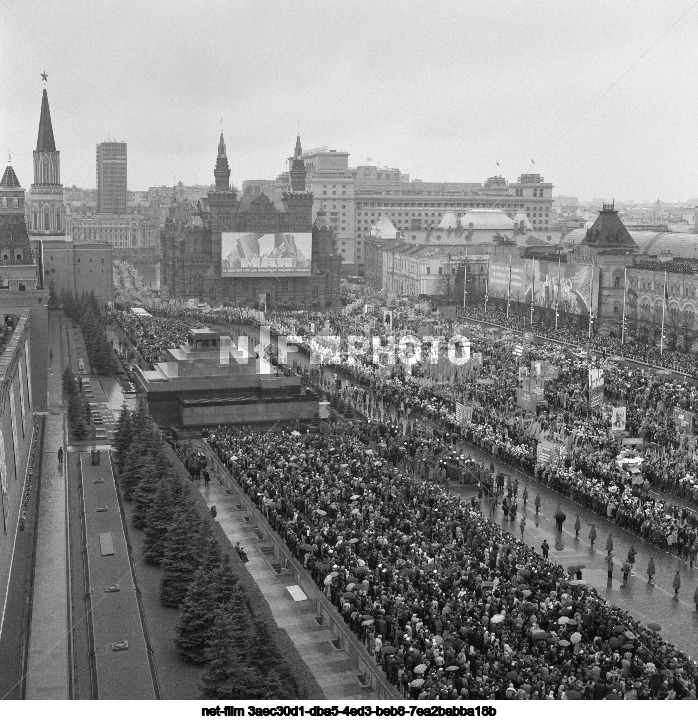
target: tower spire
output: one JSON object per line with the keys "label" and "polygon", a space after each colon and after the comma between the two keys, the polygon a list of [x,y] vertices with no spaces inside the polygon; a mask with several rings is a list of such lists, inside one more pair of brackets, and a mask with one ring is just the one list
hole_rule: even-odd
{"label": "tower spire", "polygon": [[306,179],[307,171],[302,156],[302,148],[300,134],[297,137],[290,173],[291,183],[291,188],[292,192],[306,192]]}
{"label": "tower spire", "polygon": [[221,130],[220,140],[219,140],[216,164],[214,171],[215,185],[217,191],[226,191],[230,190],[230,171],[223,133]]}
{"label": "tower spire", "polygon": [[56,150],[47,93],[45,87],[43,91],[38,137],[36,151],[42,151],[55,152]]}

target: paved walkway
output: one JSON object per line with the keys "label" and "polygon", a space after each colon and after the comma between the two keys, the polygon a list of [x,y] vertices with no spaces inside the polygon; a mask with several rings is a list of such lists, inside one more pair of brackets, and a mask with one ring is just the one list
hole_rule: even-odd
{"label": "paved walkway", "polygon": [[328,627],[319,625],[316,620],[317,612],[315,602],[311,599],[295,601],[287,588],[296,585],[291,575],[277,574],[260,549],[260,542],[253,530],[253,524],[245,522],[243,510],[236,507],[235,496],[225,494],[223,486],[213,482],[207,490],[202,481],[194,481],[206,500],[209,507],[215,504],[217,511],[217,520],[233,545],[238,542],[245,548],[249,558],[246,567],[266,599],[278,626],[286,630],[299,653],[325,694],[327,699],[377,699],[376,695],[372,688],[363,688],[352,673],[355,669],[352,665],[346,652],[335,648],[331,643],[334,637]]}
{"label": "paved walkway", "polygon": [[61,371],[67,358],[66,337],[61,315],[51,311],[49,322],[49,346],[53,351],[53,360],[48,379],[49,397],[49,414],[46,419],[44,436],[35,570],[26,683],[26,698],[46,700],[70,699],[71,695],[67,547],[66,482],[64,469],[58,466],[57,453],[59,447],[64,446],[65,416],[62,404]]}

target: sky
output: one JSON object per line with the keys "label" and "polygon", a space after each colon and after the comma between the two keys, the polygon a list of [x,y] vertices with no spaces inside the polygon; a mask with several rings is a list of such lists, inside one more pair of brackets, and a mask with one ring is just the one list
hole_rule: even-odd
{"label": "sky", "polygon": [[181,181],[185,184],[212,183],[218,137],[223,128],[234,185],[240,187],[245,179],[274,178],[285,169],[299,128],[304,148],[323,146],[350,153],[350,166],[365,164],[367,159],[426,181],[480,182],[498,172],[511,181],[522,173],[537,172],[554,185],[554,193],[629,201],[682,200],[698,197],[698,174],[695,170],[698,108],[698,0],[535,0],[359,0],[323,1],[219,0],[108,2],[104,0],[0,1],[0,152],[8,152],[24,188],[32,183],[32,152],[36,144],[44,69],[64,186],[95,187],[95,144],[110,138],[128,143],[128,183],[130,191]]}

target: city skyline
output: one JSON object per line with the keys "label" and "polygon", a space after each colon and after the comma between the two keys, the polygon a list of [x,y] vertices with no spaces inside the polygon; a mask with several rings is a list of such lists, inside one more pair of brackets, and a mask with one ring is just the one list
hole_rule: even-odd
{"label": "city skyline", "polygon": [[[112,136],[129,144],[129,189],[136,190],[181,180],[186,184],[212,182],[217,141],[222,125],[235,186],[247,179],[277,177],[298,128],[306,147],[327,146],[351,153],[350,165],[374,164],[396,168],[426,181],[479,182],[500,172],[509,181],[526,172],[539,172],[555,185],[555,195],[677,201],[698,196],[698,183],[686,162],[692,150],[685,131],[698,108],[690,71],[698,59],[690,41],[698,25],[698,13],[677,2],[633,5],[584,2],[557,16],[555,4],[468,7],[446,1],[434,7],[415,2],[370,6],[370,24],[355,22],[370,5],[352,1],[334,9],[330,22],[313,5],[264,3],[238,7],[196,2],[173,13],[170,5],[154,2],[127,15],[101,2],[88,17],[71,1],[55,6],[47,2],[15,7],[2,26],[0,57],[11,70],[0,82],[5,102],[0,112],[4,142],[23,187],[29,187],[35,123],[45,72],[65,186],[94,187],[94,146]],[[51,42],[31,43],[38,17],[55,31]],[[199,53],[191,37],[192,29],[208,43]],[[230,43],[230,28],[235,28],[235,43]]]}

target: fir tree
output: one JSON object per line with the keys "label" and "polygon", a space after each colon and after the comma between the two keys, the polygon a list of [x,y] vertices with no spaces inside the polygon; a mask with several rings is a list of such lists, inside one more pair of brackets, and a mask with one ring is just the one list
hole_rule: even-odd
{"label": "fir tree", "polygon": [[201,699],[207,700],[224,699],[258,699],[263,696],[264,688],[254,670],[247,664],[244,654],[236,642],[237,632],[237,624],[232,603],[220,608],[216,616],[212,631],[212,641],[208,656],[208,665],[201,677],[200,689]]}
{"label": "fir tree", "polygon": [[160,584],[160,599],[164,606],[178,607],[185,597],[199,565],[199,556],[198,551],[201,521],[193,511],[185,511],[173,525],[166,536],[165,547],[162,563],[164,571]]}
{"label": "fir tree", "polygon": [[225,604],[231,601],[237,588],[238,578],[234,573],[230,561],[230,556],[226,554],[216,568],[212,570],[210,584],[211,582],[211,592],[214,597],[217,604]]}
{"label": "fir tree", "polygon": [[291,699],[297,697],[294,679],[287,664],[280,658],[279,653],[268,626],[263,620],[257,618],[254,622],[254,634],[252,644],[254,654],[251,659],[252,665],[260,676],[267,677],[268,692],[274,686],[273,695],[267,698]]}
{"label": "fir tree", "polygon": [[122,471],[118,478],[119,484],[124,500],[128,501],[132,500],[134,494],[142,478],[146,472],[147,457],[144,457],[145,453],[145,449],[142,443],[138,442],[133,444],[126,452]]}
{"label": "fir tree", "polygon": [[133,495],[135,503],[133,515],[133,522],[136,528],[145,528],[149,512],[153,504],[153,500],[161,480],[171,481],[172,475],[172,470],[161,448],[157,448],[149,461]]}
{"label": "fir tree", "polygon": [[181,612],[180,621],[178,625],[176,643],[184,659],[191,663],[202,664],[206,662],[208,650],[211,644],[214,621],[220,606],[217,602],[211,587],[212,572],[219,566],[221,561],[219,545],[213,538],[202,566],[197,572],[185,598],[181,606]]}
{"label": "fir tree", "polygon": [[117,473],[121,473],[125,459],[125,454],[133,440],[131,412],[125,402],[122,406],[118,421],[116,427],[114,440],[115,448],[115,464],[117,469]]}
{"label": "fir tree", "polygon": [[163,558],[167,533],[171,527],[178,519],[178,504],[175,497],[174,484],[169,478],[164,478],[160,481],[148,514],[144,541],[145,559],[150,563],[160,566]]}

